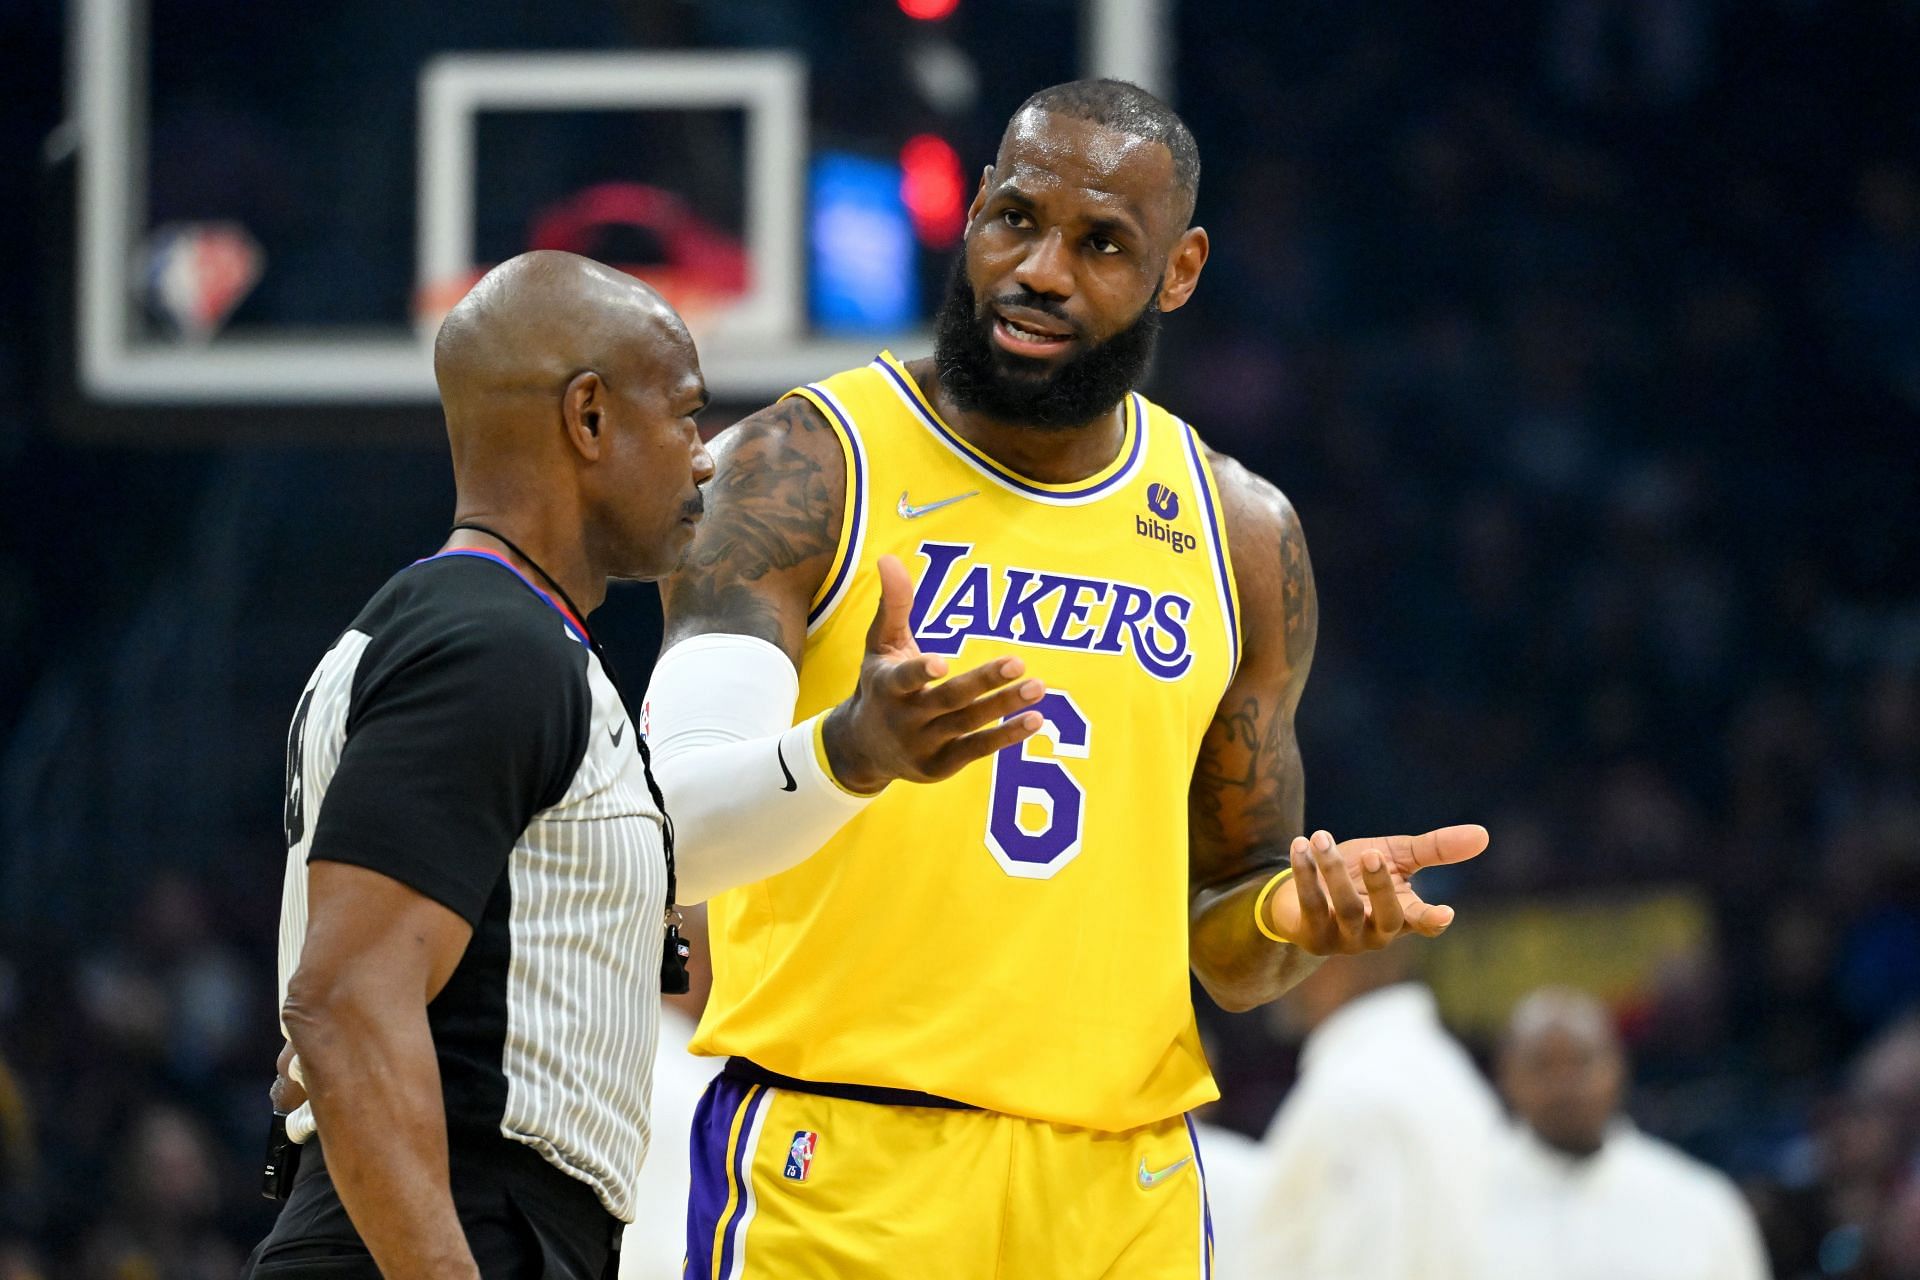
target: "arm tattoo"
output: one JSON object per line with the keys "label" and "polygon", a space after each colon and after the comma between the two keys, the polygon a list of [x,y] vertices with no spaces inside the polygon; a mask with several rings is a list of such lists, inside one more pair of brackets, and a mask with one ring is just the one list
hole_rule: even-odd
{"label": "arm tattoo", "polygon": [[1311,662],[1317,631],[1317,600],[1302,530],[1295,512],[1270,486],[1255,481],[1265,517],[1239,558],[1241,589],[1250,631],[1246,663],[1204,737],[1195,767],[1189,802],[1197,888],[1233,879],[1257,868],[1284,863],[1287,843],[1304,830],[1304,774],[1292,718]]}
{"label": "arm tattoo", "polygon": [[1276,998],[1319,963],[1294,947],[1271,944],[1258,934],[1252,910],[1262,881],[1287,864],[1290,841],[1305,831],[1304,774],[1293,720],[1313,657],[1317,628],[1317,604],[1309,558],[1298,518],[1279,490],[1216,455],[1245,627],[1241,666],[1202,740],[1190,791],[1191,960],[1202,985],[1224,1009],[1245,1009]]}
{"label": "arm tattoo", "polygon": [[[1221,708],[1205,735],[1196,764],[1191,795],[1192,837],[1205,846],[1225,852],[1236,844],[1232,834],[1254,831],[1270,837],[1271,846],[1258,852],[1282,857],[1285,843],[1304,825],[1304,774],[1290,718],[1272,712],[1263,717],[1259,698],[1247,695],[1234,709]],[[1238,865],[1240,858],[1226,860]]]}
{"label": "arm tattoo", "polygon": [[[721,631],[755,636],[785,648],[796,661],[804,633],[804,611],[837,546],[842,500],[840,479],[822,458],[838,458],[838,446],[808,401],[791,396],[742,421],[716,441],[716,473],[706,490],[708,510],[684,562],[663,587],[669,644],[693,634]],[[791,596],[804,596],[796,629]]]}
{"label": "arm tattoo", "polygon": [[1298,666],[1311,652],[1317,634],[1317,599],[1306,553],[1305,541],[1297,515],[1289,507],[1286,512],[1279,548],[1285,648],[1289,667]]}

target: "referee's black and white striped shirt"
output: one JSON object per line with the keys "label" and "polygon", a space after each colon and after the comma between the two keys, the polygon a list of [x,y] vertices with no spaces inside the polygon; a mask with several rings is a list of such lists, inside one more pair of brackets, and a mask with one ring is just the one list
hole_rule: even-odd
{"label": "referee's black and white striped shirt", "polygon": [[280,996],[298,962],[307,921],[306,864],[311,859],[352,863],[386,874],[455,911],[473,925],[472,941],[446,986],[428,1009],[453,1143],[463,1135],[517,1139],[592,1188],[615,1217],[632,1218],[631,1191],[648,1142],[647,1109],[657,1028],[665,875],[660,814],[651,800],[631,723],[618,693],[588,645],[579,620],[500,557],[467,548],[420,561],[387,582],[322,659],[301,697],[289,734],[285,819],[288,851],[279,944]]}

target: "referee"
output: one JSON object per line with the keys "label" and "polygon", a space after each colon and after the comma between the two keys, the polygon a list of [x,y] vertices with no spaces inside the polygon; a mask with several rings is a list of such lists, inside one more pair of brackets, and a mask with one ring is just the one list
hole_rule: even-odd
{"label": "referee", "polygon": [[491,271],[445,320],[433,352],[458,486],[456,529],[442,550],[390,578],[327,652],[302,693],[289,734],[285,817],[287,858],[279,948],[283,1023],[318,1135],[302,1147],[283,1212],[248,1264],[254,1277],[609,1277],[644,1149],[671,872],[666,823],[633,725],[585,624],[611,578],[655,579],[673,568],[688,545],[712,464],[693,425],[707,398],[692,341],[674,311],[638,281],[569,254],[531,253]]}

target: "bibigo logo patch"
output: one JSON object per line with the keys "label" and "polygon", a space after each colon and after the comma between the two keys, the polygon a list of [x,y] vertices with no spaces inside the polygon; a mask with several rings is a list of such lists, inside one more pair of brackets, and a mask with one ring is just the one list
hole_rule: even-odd
{"label": "bibigo logo patch", "polygon": [[1146,497],[1149,516],[1135,516],[1136,533],[1143,538],[1166,544],[1176,555],[1197,548],[1197,540],[1194,535],[1174,528],[1171,523],[1179,516],[1181,506],[1178,494],[1165,484],[1155,483],[1148,486]]}

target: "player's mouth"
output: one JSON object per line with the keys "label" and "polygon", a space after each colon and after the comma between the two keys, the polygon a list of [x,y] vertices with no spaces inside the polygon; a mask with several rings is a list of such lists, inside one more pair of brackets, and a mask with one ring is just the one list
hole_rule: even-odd
{"label": "player's mouth", "polygon": [[1028,309],[995,309],[992,330],[995,341],[1003,350],[1031,358],[1043,358],[1061,354],[1074,344],[1074,334],[1056,321]]}

